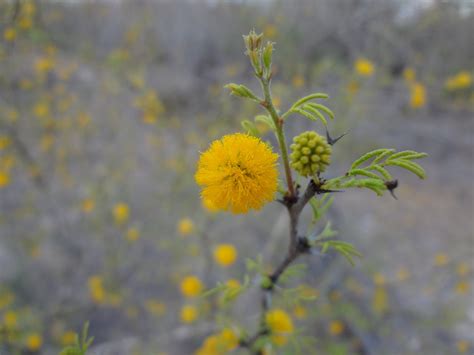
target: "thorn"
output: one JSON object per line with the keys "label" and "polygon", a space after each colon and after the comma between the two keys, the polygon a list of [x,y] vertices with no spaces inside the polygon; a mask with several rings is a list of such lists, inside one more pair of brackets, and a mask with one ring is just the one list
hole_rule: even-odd
{"label": "thorn", "polygon": [[333,145],[339,140],[349,133],[349,131],[348,131],[344,133],[338,137],[336,138],[332,138],[329,133],[327,129],[326,130],[326,136],[328,144]]}
{"label": "thorn", "polygon": [[395,195],[394,191],[398,186],[398,180],[393,180],[385,182],[385,184],[390,193],[394,199],[398,200],[397,196]]}

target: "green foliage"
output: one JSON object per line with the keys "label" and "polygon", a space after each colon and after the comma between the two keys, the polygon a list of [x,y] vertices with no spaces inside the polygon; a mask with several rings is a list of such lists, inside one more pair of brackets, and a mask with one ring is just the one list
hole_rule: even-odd
{"label": "green foliage", "polygon": [[[413,160],[424,158],[428,154],[409,150],[395,153],[395,149],[382,148],[368,152],[354,162],[347,173],[343,176],[328,180],[322,185],[323,189],[365,188],[370,189],[380,196],[388,189],[387,183],[393,180],[392,176],[386,168],[389,166],[395,166],[403,168],[413,173],[423,180],[426,176],[424,169],[417,163],[413,162]],[[369,164],[363,164],[371,161]],[[358,177],[363,176],[363,178]]]}
{"label": "green foliage", "polygon": [[329,208],[332,204],[335,197],[328,194],[325,194],[321,196],[323,197],[318,198],[315,196],[310,199],[309,203],[311,207],[313,215],[312,219],[311,224],[315,224],[325,215]]}
{"label": "green foliage", "polygon": [[314,93],[302,98],[293,104],[291,108],[284,114],[282,116],[283,120],[292,113],[297,113],[309,119],[309,120],[316,121],[320,120],[327,127],[327,120],[322,113],[324,113],[331,118],[329,119],[334,119],[334,113],[327,107],[323,105],[318,103],[310,102],[312,100],[321,98],[326,99],[328,98],[328,95],[321,93]]}
{"label": "green foliage", "polygon": [[94,339],[93,337],[89,338],[88,335],[89,322],[86,322],[83,327],[82,334],[80,340],[78,334],[76,334],[76,339],[74,345],[65,347],[60,353],[60,355],[86,355],[88,349],[92,343]]}
{"label": "green foliage", "polygon": [[230,90],[232,95],[238,96],[244,98],[248,98],[257,102],[261,102],[262,100],[260,99],[248,88],[246,86],[233,83],[230,83],[224,86],[224,87]]}

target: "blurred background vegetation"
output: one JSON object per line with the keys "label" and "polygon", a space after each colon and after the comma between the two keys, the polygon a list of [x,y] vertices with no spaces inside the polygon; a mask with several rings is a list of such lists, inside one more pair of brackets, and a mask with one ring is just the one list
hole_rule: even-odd
{"label": "blurred background vegetation", "polygon": [[[290,312],[304,335],[315,337],[314,354],[474,354],[474,308],[472,291],[474,250],[473,220],[474,6],[473,1],[433,0],[164,1],[68,1],[0,0],[0,354],[53,354],[74,340],[73,334],[89,319],[93,354],[192,354],[214,329],[215,317],[254,327],[258,296],[251,292],[219,315],[210,301],[186,296],[181,287],[183,278],[194,274],[206,289],[227,280],[242,281],[247,257],[255,259],[259,252],[268,266],[278,263],[287,244],[286,212],[275,202],[260,212],[241,216],[213,213],[202,206],[193,177],[198,154],[220,135],[241,130],[240,120],[251,119],[260,112],[255,105],[228,96],[222,86],[230,81],[257,87],[243,50],[242,35],[254,28],[276,43],[274,86],[275,102],[284,110],[299,96],[316,91],[328,92],[332,98],[326,103],[337,115],[329,130],[335,135],[350,131],[334,148],[335,159],[326,176],[344,172],[353,160],[369,149],[384,147],[425,151],[431,156],[423,162],[429,179],[421,182],[408,174],[399,175],[398,202],[388,195],[378,198],[363,190],[337,194],[330,215],[341,238],[355,244],[365,257],[353,268],[338,256],[308,256],[304,291],[316,295],[318,300],[291,306]],[[212,258],[215,245],[232,243],[239,251],[236,262],[226,267]],[[291,136],[316,125],[296,118],[289,126]],[[262,129],[263,137],[273,142],[273,137]]]}

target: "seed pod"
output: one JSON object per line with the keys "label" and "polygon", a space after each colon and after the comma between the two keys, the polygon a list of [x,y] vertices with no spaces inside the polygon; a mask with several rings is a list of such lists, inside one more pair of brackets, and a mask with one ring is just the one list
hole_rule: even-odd
{"label": "seed pod", "polygon": [[312,176],[318,173],[323,172],[330,163],[331,151],[331,147],[325,138],[317,133],[312,131],[306,131],[293,138],[293,143],[290,147],[292,152],[290,156],[291,160],[291,166],[301,175],[305,177]]}

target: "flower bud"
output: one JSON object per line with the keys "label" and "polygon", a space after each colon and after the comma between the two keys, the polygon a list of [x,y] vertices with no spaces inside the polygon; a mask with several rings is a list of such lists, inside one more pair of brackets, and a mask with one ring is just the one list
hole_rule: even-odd
{"label": "flower bud", "polygon": [[313,131],[307,131],[293,138],[293,143],[290,147],[292,151],[290,156],[291,160],[291,166],[301,175],[306,177],[313,176],[318,173],[323,172],[330,163],[331,147],[327,142],[326,138]]}
{"label": "flower bud", "polygon": [[272,61],[273,43],[268,41],[263,50],[263,56],[262,54],[263,62],[263,63],[267,71],[270,71]]}

